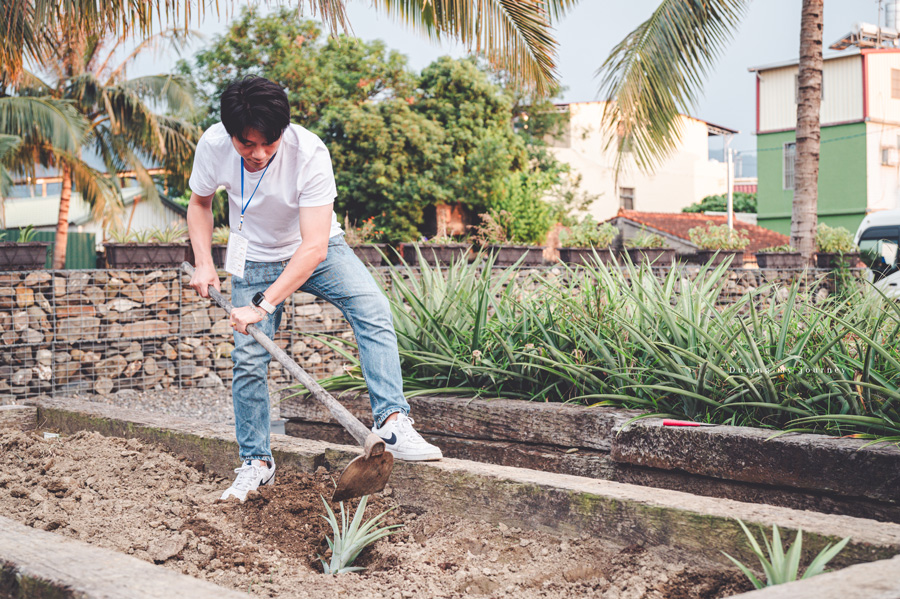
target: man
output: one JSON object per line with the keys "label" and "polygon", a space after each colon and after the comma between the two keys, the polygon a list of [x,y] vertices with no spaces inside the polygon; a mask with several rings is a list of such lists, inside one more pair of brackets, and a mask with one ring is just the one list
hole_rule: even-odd
{"label": "man", "polygon": [[232,275],[232,313],[229,320],[235,331],[234,368],[232,387],[236,432],[242,464],[231,487],[221,497],[245,499],[249,491],[274,482],[275,465],[270,450],[270,426],[267,370],[271,355],[246,333],[248,325],[255,324],[271,339],[280,325],[283,301],[298,289],[326,300],[341,310],[355,333],[364,378],[369,390],[374,420],[373,431],[385,440],[387,448],[398,460],[440,460],[441,450],[425,441],[415,430],[403,393],[399,356],[388,301],[364,265],[345,242],[333,210],[336,189],[329,152],[318,136],[291,122],[287,93],[276,84],[263,78],[251,77],[231,83],[221,96],[221,122],[207,129],[197,144],[190,186],[192,193],[187,216],[189,233],[197,264],[190,285],[203,297],[208,297],[208,286],[221,287],[211,256],[212,215],[210,202],[220,185],[228,192],[231,230],[226,268]]}

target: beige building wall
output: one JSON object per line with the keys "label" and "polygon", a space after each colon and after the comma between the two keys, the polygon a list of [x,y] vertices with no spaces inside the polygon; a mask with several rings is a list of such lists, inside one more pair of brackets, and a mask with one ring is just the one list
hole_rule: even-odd
{"label": "beige building wall", "polygon": [[874,52],[866,54],[867,70],[868,118],[874,121],[893,123],[900,123],[900,99],[892,94],[892,71],[898,71],[897,76],[900,76],[900,53],[894,52]]}
{"label": "beige building wall", "polygon": [[573,173],[582,176],[581,189],[592,194],[602,194],[589,208],[590,214],[600,221],[614,217],[621,205],[620,196],[623,189],[633,190],[633,210],[653,212],[676,212],[708,195],[726,193],[726,164],[708,159],[708,128],[705,122],[685,116],[681,117],[681,141],[675,153],[652,174],[641,173],[632,163],[620,176],[618,184],[615,180],[615,151],[603,149],[610,132],[602,130],[604,102],[569,103],[570,119],[568,135],[551,150],[558,159],[570,165]]}
{"label": "beige building wall", "polygon": [[[862,70],[862,57],[858,53],[844,57],[827,59],[823,67],[823,95],[820,116],[822,125],[859,121],[863,119]],[[759,132],[768,132],[790,130],[796,128],[796,99],[798,66],[794,64],[779,68],[768,69],[758,73],[759,81]]]}
{"label": "beige building wall", "polygon": [[866,162],[867,178],[867,208],[869,212],[878,210],[895,209],[900,208],[900,152],[897,147],[900,142],[900,124],[887,124],[876,122],[867,122],[866,127],[866,149],[868,158]]}

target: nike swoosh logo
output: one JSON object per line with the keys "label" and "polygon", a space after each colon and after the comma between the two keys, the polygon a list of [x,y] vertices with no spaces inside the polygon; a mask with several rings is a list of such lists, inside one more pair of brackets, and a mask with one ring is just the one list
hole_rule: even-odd
{"label": "nike swoosh logo", "polygon": [[390,438],[379,437],[387,444],[395,444],[397,441],[397,437],[395,433],[392,433],[390,437]]}

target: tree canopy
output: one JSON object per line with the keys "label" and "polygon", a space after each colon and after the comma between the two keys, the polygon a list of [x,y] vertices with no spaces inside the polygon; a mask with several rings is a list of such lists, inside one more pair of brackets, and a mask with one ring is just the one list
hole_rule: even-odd
{"label": "tree canopy", "polygon": [[[199,120],[205,128],[218,120],[218,97],[229,81],[252,73],[278,82],[287,89],[293,120],[319,135],[331,151],[338,190],[335,211],[357,222],[374,215],[386,241],[413,239],[422,233],[425,206],[458,201],[477,214],[503,204],[533,211],[547,189],[558,181],[563,168],[547,169],[548,155],[538,160],[525,135],[517,134],[510,123],[518,100],[473,58],[458,60],[442,57],[417,74],[409,68],[406,57],[388,49],[382,41],[366,42],[344,36],[326,37],[314,21],[297,21],[290,10],[282,9],[261,17],[247,9],[225,34],[214,39],[210,46],[197,54],[193,63],[181,62],[179,70],[193,75],[204,98]],[[541,236],[531,231],[529,238]]]}

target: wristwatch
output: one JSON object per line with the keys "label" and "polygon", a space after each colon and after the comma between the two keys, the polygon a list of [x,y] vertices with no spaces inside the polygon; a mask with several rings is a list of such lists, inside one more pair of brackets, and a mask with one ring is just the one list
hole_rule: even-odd
{"label": "wristwatch", "polygon": [[262,291],[256,293],[253,297],[251,301],[253,305],[263,309],[266,313],[273,314],[277,307],[267,301]]}

